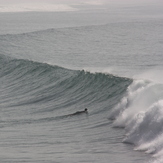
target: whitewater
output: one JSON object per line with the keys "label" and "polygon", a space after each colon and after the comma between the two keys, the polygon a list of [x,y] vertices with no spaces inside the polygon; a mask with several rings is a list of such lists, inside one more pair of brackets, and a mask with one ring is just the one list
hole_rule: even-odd
{"label": "whitewater", "polygon": [[[104,8],[97,5],[89,10],[86,6],[85,9],[68,7],[62,4],[61,11],[53,12],[51,11],[54,6],[47,12],[32,12],[28,8],[28,13],[19,7],[17,11],[9,8],[4,8],[0,14],[0,19],[2,23],[0,27],[0,130],[0,162],[4,163],[15,162],[41,163],[45,162],[58,163],[74,163],[78,162],[93,163],[106,163],[110,162],[117,163],[163,163],[163,79],[162,75],[163,65],[163,13],[159,6],[139,6],[134,10],[125,6],[120,6],[120,8]],[[88,107],[88,114],[70,115],[76,112],[83,110]]]}

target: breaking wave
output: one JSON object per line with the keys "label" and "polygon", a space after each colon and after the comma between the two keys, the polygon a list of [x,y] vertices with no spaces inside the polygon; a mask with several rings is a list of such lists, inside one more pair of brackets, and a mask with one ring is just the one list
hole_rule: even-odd
{"label": "breaking wave", "polygon": [[154,83],[150,81],[144,80],[134,80],[130,86],[128,88],[125,96],[121,99],[120,103],[114,107],[110,115],[109,119],[114,119],[113,126],[116,127],[121,127],[125,128],[126,132],[126,135],[123,141],[125,143],[130,143],[135,145],[135,150],[138,150],[143,151],[149,154],[151,154],[155,157],[157,156],[161,157],[160,160],[162,160],[163,144],[162,133],[163,135],[163,85],[161,84]]}
{"label": "breaking wave", "polygon": [[[81,70],[72,70],[57,66],[47,65],[49,64],[20,59],[14,59],[1,55],[0,62],[0,78],[1,84],[0,107],[4,109],[0,113],[5,115],[7,111],[12,112],[9,108],[15,108],[12,118],[5,121],[1,121],[0,126],[2,128],[16,124],[20,125],[28,123],[48,123],[52,121],[56,121],[64,118],[67,113],[76,111],[76,107],[83,110],[83,107],[87,107],[92,108],[91,114],[93,115],[109,113],[109,119],[113,119],[113,127],[125,128],[126,134],[123,140],[124,143],[130,143],[135,145],[134,149],[144,151],[161,160],[163,151],[163,85],[146,80],[133,80],[128,78],[115,76],[111,74],[97,73],[92,73]],[[59,111],[60,114],[56,113],[54,117],[50,116],[53,111]]]}

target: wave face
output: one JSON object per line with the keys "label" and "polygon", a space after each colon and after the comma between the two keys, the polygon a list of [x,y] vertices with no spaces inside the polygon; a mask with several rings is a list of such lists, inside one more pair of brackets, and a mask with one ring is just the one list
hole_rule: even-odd
{"label": "wave face", "polygon": [[[9,58],[7,59],[1,58],[1,72],[0,74],[2,83],[4,83],[3,90],[7,92],[13,99],[17,98],[16,102],[13,100],[8,100],[5,98],[4,102],[0,102],[8,105],[7,106],[14,106],[15,102],[17,106],[22,105],[30,105],[34,103],[45,103],[46,106],[48,103],[53,102],[58,99],[62,98],[63,102],[65,100],[64,107],[80,102],[85,102],[90,104],[95,103],[99,103],[105,101],[109,99],[113,106],[116,103],[111,99],[119,94],[123,94],[130,81],[130,80],[126,78],[122,78],[111,75],[106,75],[101,73],[97,73],[93,74],[83,71],[85,70],[79,71],[71,70],[56,66],[52,66],[45,63],[40,63],[27,60],[21,60],[23,59],[18,60]],[[74,99],[74,103],[69,99]],[[10,101],[10,105],[9,105],[8,101]],[[5,97],[5,93],[3,96]]]}
{"label": "wave face", "polygon": [[[109,111],[123,96],[132,80],[125,78],[117,77],[110,74],[94,73],[83,71],[71,70],[56,66],[52,66],[44,63],[40,63],[21,59],[13,59],[5,56],[1,56],[0,61],[0,77],[1,85],[0,89],[1,93],[0,98],[0,110],[1,114],[0,127],[1,131],[0,142],[1,146],[0,150],[3,155],[2,161],[23,161],[30,157],[28,162],[36,162],[40,160],[47,160],[47,154],[50,161],[59,160],[63,163],[68,157],[70,162],[81,161],[86,159],[94,162],[98,162],[98,157],[94,154],[101,152],[106,158],[108,160],[110,156],[109,151],[110,146],[106,143],[112,140],[110,144],[116,145],[112,139],[114,132],[113,132],[108,139],[108,132],[106,132],[111,124],[107,117]],[[80,110],[84,110],[86,106],[88,109],[88,115],[74,116],[69,116],[67,115]],[[68,155],[74,155],[75,158],[70,159]],[[83,157],[81,159],[80,155],[87,156],[87,158]],[[120,138],[120,133],[116,135]],[[67,153],[67,157],[62,156]]]}

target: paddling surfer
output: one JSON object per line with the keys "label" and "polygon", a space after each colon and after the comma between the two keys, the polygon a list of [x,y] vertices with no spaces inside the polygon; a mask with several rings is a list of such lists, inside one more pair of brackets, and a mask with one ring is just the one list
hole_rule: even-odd
{"label": "paddling surfer", "polygon": [[70,115],[78,115],[84,113],[88,114],[86,113],[88,113],[88,109],[86,107],[84,111],[78,111]]}

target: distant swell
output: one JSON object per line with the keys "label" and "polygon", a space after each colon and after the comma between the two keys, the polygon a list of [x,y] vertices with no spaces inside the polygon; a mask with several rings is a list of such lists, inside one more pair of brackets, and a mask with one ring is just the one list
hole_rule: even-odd
{"label": "distant swell", "polygon": [[12,5],[1,5],[0,10],[0,12],[28,12],[35,11],[39,12],[37,11],[42,12],[58,12],[61,11],[59,12],[63,11],[61,12],[66,11],[74,11],[78,10],[70,6],[63,4],[57,4],[59,5],[55,4],[56,5],[52,4],[41,4],[43,3],[31,4],[33,5],[26,3],[28,4],[20,5],[22,4]]}

